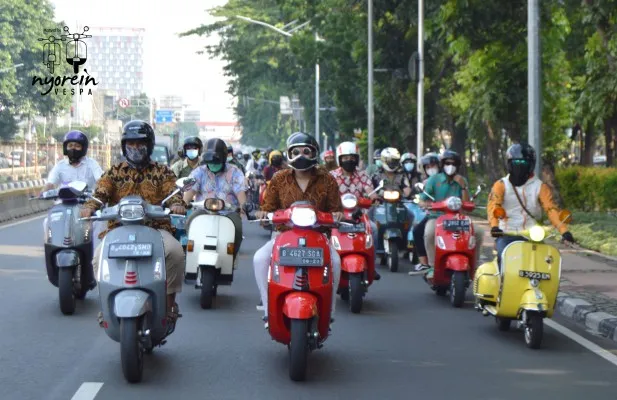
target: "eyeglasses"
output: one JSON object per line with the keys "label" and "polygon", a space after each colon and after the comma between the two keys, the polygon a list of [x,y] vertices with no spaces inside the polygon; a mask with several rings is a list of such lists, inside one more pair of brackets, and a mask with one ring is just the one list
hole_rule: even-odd
{"label": "eyeglasses", "polygon": [[291,150],[291,154],[293,158],[300,156],[301,154],[305,156],[312,156],[313,152],[312,148],[306,147],[296,147]]}

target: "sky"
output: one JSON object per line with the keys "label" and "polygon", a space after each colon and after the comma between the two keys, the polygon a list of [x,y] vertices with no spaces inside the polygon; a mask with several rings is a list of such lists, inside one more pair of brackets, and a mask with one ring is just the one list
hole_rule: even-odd
{"label": "sky", "polygon": [[233,110],[234,99],[227,93],[227,79],[223,74],[224,61],[212,60],[207,54],[199,55],[195,53],[207,45],[216,43],[218,39],[195,36],[180,38],[176,34],[212,22],[214,18],[208,14],[207,9],[226,4],[226,0],[50,0],[55,7],[55,20],[64,20],[72,29],[79,25],[145,28],[144,43],[144,89],[148,96],[176,95],[183,96],[183,103],[192,105],[191,109],[201,109],[201,121],[215,121],[230,122],[236,120]]}

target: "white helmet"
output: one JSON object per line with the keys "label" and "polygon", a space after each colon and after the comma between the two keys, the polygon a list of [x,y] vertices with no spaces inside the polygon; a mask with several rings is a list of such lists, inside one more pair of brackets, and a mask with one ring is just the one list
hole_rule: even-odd
{"label": "white helmet", "polygon": [[382,150],[381,155],[382,166],[386,171],[393,172],[397,171],[401,166],[400,162],[401,158],[400,152],[395,148],[389,147]]}
{"label": "white helmet", "polygon": [[343,142],[336,148],[336,160],[338,165],[341,166],[340,157],[346,155],[352,155],[356,157],[356,162],[359,162],[359,151],[358,147],[355,143],[351,142]]}

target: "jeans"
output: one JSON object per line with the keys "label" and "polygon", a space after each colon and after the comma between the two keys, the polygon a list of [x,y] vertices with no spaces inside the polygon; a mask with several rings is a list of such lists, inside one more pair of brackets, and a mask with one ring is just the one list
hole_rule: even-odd
{"label": "jeans", "polygon": [[[261,299],[264,309],[265,316],[268,316],[268,273],[270,265],[273,246],[276,239],[272,238],[256,252],[253,259],[255,276]],[[332,308],[332,315],[334,315],[336,300],[336,295],[340,278],[341,266],[341,260],[336,250],[330,244],[330,253],[332,264],[333,279]]]}
{"label": "jeans", "polygon": [[426,225],[429,219],[426,217],[416,225],[413,229],[413,235],[416,252],[418,257],[426,257],[427,253],[425,245],[424,236]]}
{"label": "jeans", "polygon": [[501,236],[496,239],[496,244],[497,258],[499,271],[501,271],[501,260],[502,254],[506,247],[510,244],[514,242],[521,241],[527,241],[527,238],[520,236]]}

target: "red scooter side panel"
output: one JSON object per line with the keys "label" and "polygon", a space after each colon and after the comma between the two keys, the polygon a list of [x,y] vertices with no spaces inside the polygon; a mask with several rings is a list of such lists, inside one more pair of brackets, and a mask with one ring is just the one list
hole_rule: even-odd
{"label": "red scooter side panel", "polygon": [[470,270],[470,265],[469,260],[466,255],[458,254],[452,254],[447,256],[446,261],[446,266],[445,264],[446,269],[454,271],[466,271]]}
{"label": "red scooter side panel", "polygon": [[[431,284],[437,286],[446,287],[450,285],[451,273],[452,270],[461,270],[456,267],[448,268],[448,262],[452,265],[462,265],[462,262],[448,260],[452,257],[461,257],[466,260],[467,266],[465,270],[469,271],[470,277],[473,277],[474,268],[473,263],[475,259],[475,248],[471,249],[468,248],[470,238],[474,236],[474,229],[472,221],[470,224],[470,230],[466,232],[453,232],[447,231],[442,227],[445,220],[459,219],[458,220],[469,218],[459,212],[453,212],[446,209],[445,214],[436,219],[435,233],[436,247],[434,273]],[[440,236],[446,249],[441,249],[437,241]]]}
{"label": "red scooter side panel", "polygon": [[365,257],[359,254],[348,254],[342,258],[341,270],[350,273],[359,273],[364,271],[368,268],[367,261]]}
{"label": "red scooter side panel", "polygon": [[317,315],[318,311],[317,302],[318,302],[317,297],[309,292],[291,292],[285,296],[282,312],[285,316],[291,319],[309,319]]}

